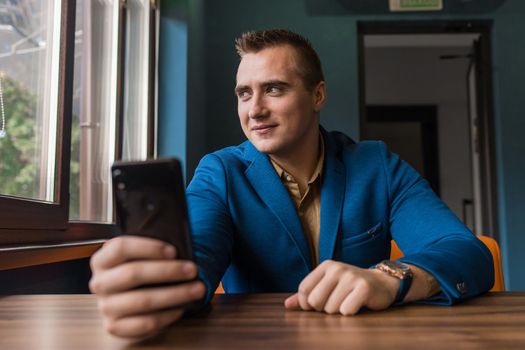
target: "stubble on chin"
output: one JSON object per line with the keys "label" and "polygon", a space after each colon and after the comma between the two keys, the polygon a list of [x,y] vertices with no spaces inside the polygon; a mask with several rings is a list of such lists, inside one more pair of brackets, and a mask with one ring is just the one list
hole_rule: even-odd
{"label": "stubble on chin", "polygon": [[273,139],[267,138],[267,139],[255,137],[249,139],[250,141],[255,147],[259,152],[263,153],[268,155],[274,153],[277,147],[277,145]]}

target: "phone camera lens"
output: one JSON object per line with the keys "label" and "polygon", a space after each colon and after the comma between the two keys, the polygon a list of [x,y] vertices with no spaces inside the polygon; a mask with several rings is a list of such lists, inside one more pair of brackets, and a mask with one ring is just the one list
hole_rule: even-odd
{"label": "phone camera lens", "polygon": [[119,182],[117,186],[118,189],[121,190],[125,190],[126,186],[123,182]]}

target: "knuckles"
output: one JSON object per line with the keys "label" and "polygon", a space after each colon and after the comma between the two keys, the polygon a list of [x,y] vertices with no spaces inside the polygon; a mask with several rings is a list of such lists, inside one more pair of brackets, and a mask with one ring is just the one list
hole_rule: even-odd
{"label": "knuckles", "polygon": [[318,311],[322,311],[324,306],[322,302],[322,299],[316,294],[310,294],[307,299],[308,304],[313,308]]}
{"label": "knuckles", "polygon": [[341,275],[349,273],[347,267],[342,264],[338,263],[335,263],[328,265],[327,269],[325,273],[328,277],[337,278],[341,277]]}
{"label": "knuckles", "polygon": [[318,268],[329,268],[329,267],[334,265],[335,264],[339,264],[336,261],[332,260],[325,260],[320,264],[319,264]]}
{"label": "knuckles", "polygon": [[90,291],[94,294],[98,294],[101,293],[101,285],[98,280],[94,277],[89,281],[89,287]]}
{"label": "knuckles", "polygon": [[[317,267],[323,270],[324,276],[319,283],[333,283],[348,286],[349,291],[359,289],[358,296],[363,298],[362,302],[369,299],[374,292],[374,286],[371,280],[367,276],[366,272],[359,268],[343,263],[331,260],[326,260]],[[319,289],[311,285],[303,279],[298,288],[299,299],[303,301],[301,307],[305,309],[304,304],[318,311],[323,311],[329,314],[353,315],[360,310],[353,310],[353,306],[343,304],[344,298],[341,302],[337,303],[328,296],[320,294]],[[334,292],[331,289],[329,293]]]}
{"label": "knuckles", "polygon": [[109,249],[111,249],[112,255],[119,256],[120,256],[124,255],[126,248],[126,240],[122,237],[119,236],[114,238],[107,242],[107,246],[104,248]]}
{"label": "knuckles", "polygon": [[304,282],[301,282],[298,288],[298,294],[304,296],[308,294],[308,291],[307,287]]}
{"label": "knuckles", "polygon": [[107,332],[113,335],[118,336],[120,335],[118,331],[117,324],[117,322],[113,320],[105,319],[104,320],[104,328],[106,331]]}
{"label": "knuckles", "polygon": [[161,325],[161,323],[157,316],[149,315],[147,316],[142,317],[140,327],[145,334],[147,334],[158,331],[160,329]]}
{"label": "knuckles", "polygon": [[338,314],[339,312],[339,308],[337,306],[329,305],[325,305],[324,310],[327,314]]}
{"label": "knuckles", "polygon": [[360,289],[365,296],[367,296],[371,294],[373,288],[368,280],[363,279],[358,282],[356,287]]}
{"label": "knuckles", "polygon": [[97,270],[98,262],[99,250],[92,255],[92,256],[89,263],[91,271],[95,272]]}
{"label": "knuckles", "polygon": [[127,285],[132,285],[136,284],[139,280],[141,275],[140,270],[141,268],[139,264],[127,264],[126,266],[122,266],[121,268],[122,270],[121,272],[122,276],[124,282],[125,280]]}
{"label": "knuckles", "polygon": [[97,306],[100,312],[104,315],[109,315],[111,312],[111,304],[106,301],[105,299],[99,298],[97,304]]}
{"label": "knuckles", "polygon": [[143,293],[135,299],[134,302],[138,310],[146,311],[150,311],[151,310],[153,306],[153,302],[151,298],[145,293]]}
{"label": "knuckles", "polygon": [[341,308],[338,312],[344,316],[349,316],[354,314],[349,310],[348,310],[345,308]]}

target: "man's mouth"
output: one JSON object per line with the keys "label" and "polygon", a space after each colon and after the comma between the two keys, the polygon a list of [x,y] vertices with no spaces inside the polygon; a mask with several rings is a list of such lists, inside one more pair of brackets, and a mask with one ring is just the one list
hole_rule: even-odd
{"label": "man's mouth", "polygon": [[256,132],[258,134],[264,134],[269,132],[277,126],[278,125],[272,124],[262,124],[264,125],[259,125],[252,127],[252,131]]}

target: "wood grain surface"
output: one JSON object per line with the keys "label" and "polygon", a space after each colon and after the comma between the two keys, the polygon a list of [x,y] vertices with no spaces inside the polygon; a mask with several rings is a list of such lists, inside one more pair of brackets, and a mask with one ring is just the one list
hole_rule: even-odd
{"label": "wood grain surface", "polygon": [[525,292],[503,292],[488,294],[453,307],[421,305],[406,305],[379,312],[365,311],[353,317],[330,315],[315,312],[288,311],[283,308],[284,294],[219,295],[213,300],[211,312],[178,322],[158,337],[139,343],[135,343],[110,336],[104,331],[102,321],[96,309],[96,298],[91,295],[53,295],[9,296],[0,297],[0,350],[32,349],[90,349],[94,350],[111,349],[300,349],[503,349],[511,348],[525,349]]}

